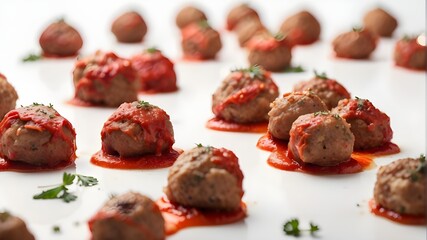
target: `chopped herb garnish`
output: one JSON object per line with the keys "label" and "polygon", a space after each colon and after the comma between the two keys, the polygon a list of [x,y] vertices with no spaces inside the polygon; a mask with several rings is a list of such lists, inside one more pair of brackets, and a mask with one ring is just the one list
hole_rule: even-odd
{"label": "chopped herb garnish", "polygon": [[316,116],[325,115],[323,116],[329,115],[329,112],[327,111],[317,111],[319,112],[315,112],[314,115],[315,116]]}
{"label": "chopped herb garnish", "polygon": [[355,26],[351,29],[355,32],[361,32],[363,29],[363,27],[361,26]]}
{"label": "chopped herb garnish", "polygon": [[275,34],[274,37],[277,41],[281,41],[285,39],[286,36],[283,34],[279,32]]}
{"label": "chopped herb garnish", "polygon": [[418,157],[419,163],[417,169],[413,170],[411,173],[410,177],[413,182],[418,181],[420,177],[420,174],[425,174],[426,172],[426,162],[425,155],[423,154],[421,154],[419,158]]}
{"label": "chopped herb garnish", "polygon": [[365,99],[362,99],[356,96],[355,99],[356,97],[357,103],[357,110],[363,110],[365,101]]}
{"label": "chopped herb garnish", "polygon": [[138,103],[136,107],[138,108],[142,108],[146,109],[151,108],[154,106],[152,105],[148,102],[141,100],[142,101],[138,101]]}
{"label": "chopped herb garnish", "polygon": [[254,65],[248,68],[237,68],[233,70],[230,71],[233,72],[237,72],[248,73],[251,79],[257,78],[262,79],[263,77],[264,72],[262,68],[258,65]]}
{"label": "chopped herb garnish", "polygon": [[52,229],[54,233],[60,233],[61,231],[60,227],[56,225],[55,226],[54,225]]}
{"label": "chopped herb garnish", "polygon": [[76,177],[77,177],[77,184],[80,186],[92,186],[97,185],[98,181],[95,177],[86,176],[78,174],[73,174],[64,172],[63,177],[63,183],[58,186],[48,190],[44,191],[41,193],[33,196],[33,199],[62,199],[63,201],[68,203],[77,199],[77,196],[72,193],[68,192],[68,190],[67,186],[72,185]]}
{"label": "chopped herb garnish", "polygon": [[156,53],[158,51],[159,51],[156,47],[152,47],[147,49],[146,48],[146,52],[151,53],[149,54]]}
{"label": "chopped herb garnish", "polygon": [[30,54],[28,55],[21,60],[24,62],[32,62],[37,61],[41,59],[42,59],[42,58],[41,54]]}
{"label": "chopped herb garnish", "polygon": [[315,77],[318,78],[325,80],[329,79],[328,78],[328,77],[325,72],[319,73],[315,70],[314,71]]}
{"label": "chopped herb garnish", "polygon": [[290,66],[285,69],[284,72],[289,72],[298,73],[303,72],[305,71],[303,67],[300,65],[296,66]]}
{"label": "chopped herb garnish", "polygon": [[0,222],[4,222],[10,217],[11,217],[10,213],[6,211],[2,212],[0,212]]}
{"label": "chopped herb garnish", "polygon": [[336,113],[331,115],[336,119],[340,119],[341,117],[337,114]]}
{"label": "chopped herb garnish", "polygon": [[300,229],[299,226],[299,220],[295,218],[293,218],[286,222],[283,226],[283,231],[287,234],[285,235],[289,235],[297,237],[301,235],[301,232],[308,232],[312,235],[316,234],[314,233],[320,230],[320,228],[316,225],[310,222],[310,228],[308,229]]}
{"label": "chopped herb garnish", "polygon": [[51,108],[53,108],[53,104],[49,103],[48,107]]}
{"label": "chopped herb garnish", "polygon": [[209,145],[205,146],[203,144],[199,143],[195,145],[198,147],[196,148],[205,148],[203,149],[207,152],[210,152],[213,148],[213,147]]}

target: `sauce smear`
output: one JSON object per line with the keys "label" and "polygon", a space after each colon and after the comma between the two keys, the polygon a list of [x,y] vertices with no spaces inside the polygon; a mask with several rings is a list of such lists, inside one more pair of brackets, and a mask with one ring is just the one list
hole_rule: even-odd
{"label": "sauce smear", "polygon": [[106,168],[121,169],[153,169],[171,167],[178,157],[182,152],[182,150],[176,150],[172,149],[168,152],[157,155],[146,155],[138,157],[121,157],[108,154],[101,150],[96,153],[91,157],[90,161],[92,164]]}
{"label": "sauce smear", "polygon": [[267,131],[268,126],[268,122],[255,123],[245,124],[236,123],[228,122],[219,118],[215,117],[207,121],[206,127],[213,130],[231,132],[238,132],[259,133],[263,133]]}
{"label": "sauce smear", "polygon": [[257,147],[263,150],[272,152],[267,161],[269,165],[282,170],[290,171],[294,171],[318,175],[335,174],[348,174],[360,172],[366,169],[373,167],[373,157],[378,156],[387,155],[397,153],[400,151],[399,147],[395,144],[390,142],[380,147],[361,152],[353,152],[350,159],[347,161],[334,166],[320,166],[312,164],[307,164],[294,160],[288,148],[288,141],[279,140],[272,137],[271,134],[267,133],[260,138],[257,143]]}
{"label": "sauce smear", "polygon": [[376,215],[382,217],[386,218],[390,220],[401,224],[412,225],[426,225],[427,221],[426,216],[421,215],[419,216],[410,215],[406,214],[402,214],[386,209],[383,207],[377,204],[373,198],[369,202],[369,207],[371,212]]}
{"label": "sauce smear", "polygon": [[241,220],[246,217],[246,205],[241,201],[241,206],[238,210],[231,212],[216,211],[202,210],[194,208],[189,208],[178,205],[172,203],[164,196],[156,202],[165,220],[166,228],[166,234],[171,235],[184,228],[198,226],[203,226],[222,225],[236,222]]}
{"label": "sauce smear", "polygon": [[71,166],[74,166],[74,159],[69,161],[61,162],[58,164],[53,166],[45,165],[33,165],[22,162],[14,161],[7,160],[0,158],[0,172],[3,171],[25,172],[35,172],[52,171],[57,170],[64,169]]}

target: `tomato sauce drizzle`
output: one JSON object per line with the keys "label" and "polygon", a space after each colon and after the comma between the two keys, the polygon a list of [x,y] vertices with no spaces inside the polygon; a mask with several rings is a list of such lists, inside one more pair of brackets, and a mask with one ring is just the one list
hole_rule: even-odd
{"label": "tomato sauce drizzle", "polygon": [[403,39],[397,42],[395,48],[395,52],[400,54],[400,58],[399,61],[395,61],[396,66],[397,66],[417,71],[426,71],[426,67],[418,68],[413,67],[410,63],[411,57],[417,53],[418,52],[422,52],[426,51],[426,46],[423,46],[419,44],[418,45],[417,38],[407,40]]}
{"label": "tomato sauce drizzle", "polygon": [[376,203],[374,199],[369,200],[369,207],[371,212],[376,215],[382,217],[386,218],[394,222],[401,223],[399,224],[414,225],[425,225],[427,224],[427,220],[426,216],[422,215],[417,215],[401,214],[387,209]]}
{"label": "tomato sauce drizzle", "polygon": [[233,223],[241,220],[246,217],[247,208],[245,203],[241,202],[240,208],[238,210],[230,212],[207,210],[202,210],[194,208],[186,207],[171,203],[165,196],[156,201],[156,202],[165,220],[166,235],[171,235],[182,229],[190,227],[201,226],[206,226],[221,225]]}
{"label": "tomato sauce drizzle", "polygon": [[75,162],[73,158],[73,160],[61,162],[56,165],[52,166],[46,165],[32,165],[24,162],[14,161],[7,160],[0,158],[0,172],[3,171],[25,172],[37,172],[52,171],[56,170],[65,169],[65,168],[75,166]]}
{"label": "tomato sauce drizzle", "polygon": [[138,157],[121,157],[108,154],[101,150],[96,153],[91,157],[90,162],[95,165],[106,168],[121,169],[153,169],[164,168],[172,166],[178,157],[182,152],[182,150],[176,150],[172,149],[168,152],[157,155],[146,155]]}
{"label": "tomato sauce drizzle", "polygon": [[231,132],[237,132],[258,133],[263,133],[267,131],[268,126],[268,122],[254,123],[244,124],[238,123],[228,122],[222,119],[215,117],[211,119],[206,123],[206,127],[213,130]]}
{"label": "tomato sauce drizzle", "polygon": [[337,174],[348,174],[360,172],[366,169],[373,167],[373,157],[378,156],[387,155],[397,153],[400,151],[399,147],[395,144],[390,142],[381,147],[361,152],[353,152],[350,159],[347,161],[334,166],[320,166],[312,164],[306,164],[295,160],[288,148],[288,143],[289,142],[273,138],[268,132],[258,140],[257,147],[263,150],[272,152],[266,162],[271,166],[283,170],[290,171],[294,171],[318,175]]}

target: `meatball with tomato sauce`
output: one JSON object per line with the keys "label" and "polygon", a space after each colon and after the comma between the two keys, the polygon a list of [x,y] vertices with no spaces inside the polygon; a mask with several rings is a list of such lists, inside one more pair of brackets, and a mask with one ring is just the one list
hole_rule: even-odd
{"label": "meatball with tomato sauce", "polygon": [[3,118],[6,113],[15,108],[17,99],[18,99],[18,95],[15,89],[7,80],[5,76],[0,73],[0,100],[1,98],[0,105],[0,120]]}
{"label": "meatball with tomato sauce", "polygon": [[250,39],[247,43],[246,46],[249,51],[248,60],[251,65],[258,65],[264,68],[269,71],[277,72],[284,71],[286,67],[290,66],[292,56],[291,52],[291,48],[288,43],[284,37],[280,35],[274,36],[266,32],[261,32],[261,34],[257,34]]}
{"label": "meatball with tomato sauce", "polygon": [[79,60],[75,64],[75,68],[73,72],[73,78],[75,89],[75,97],[84,102],[96,105],[115,107],[124,102],[131,102],[137,100],[138,88],[138,83],[136,79],[136,75],[130,60],[124,59],[111,52],[107,52],[97,51],[95,54]]}
{"label": "meatball with tomato sauce", "polygon": [[52,167],[64,162],[73,162],[75,158],[76,145],[75,140],[76,134],[74,129],[70,122],[59,114],[52,106],[45,106],[41,104],[34,104],[29,106],[16,109],[8,112],[0,123],[0,156],[8,161],[21,162],[36,166],[47,166]]}
{"label": "meatball with tomato sauce", "polygon": [[381,8],[376,8],[366,13],[363,19],[364,25],[364,27],[373,33],[382,37],[391,37],[394,31],[397,27],[398,23],[395,17],[394,17],[389,13],[383,9]]}
{"label": "meatball with tomato sauce", "polygon": [[176,25],[181,29],[192,23],[195,23],[208,20],[204,12],[197,8],[192,6],[186,6],[179,11],[176,17]]}
{"label": "meatball with tomato sauce", "polygon": [[277,86],[271,78],[270,73],[257,66],[254,66],[247,69],[241,69],[233,70],[223,81],[220,86],[215,92],[212,97],[212,110],[216,117],[223,119],[230,122],[241,123],[253,123],[267,121],[268,119],[268,113],[270,110],[270,104],[279,94]]}
{"label": "meatball with tomato sauce", "polygon": [[317,112],[300,116],[293,123],[290,132],[289,149],[294,159],[302,162],[322,166],[335,166],[350,159],[353,150],[354,140],[355,139],[350,129],[350,125],[342,118],[339,115],[328,112]]}
{"label": "meatball with tomato sauce", "polygon": [[418,158],[406,158],[397,160],[387,165],[380,167],[377,173],[377,178],[374,189],[374,198],[376,203],[385,208],[401,214],[406,214],[418,216],[426,216],[426,212],[427,208],[426,204],[427,200],[426,193],[426,185],[427,181],[425,156],[423,155]]}
{"label": "meatball with tomato sauce", "polygon": [[104,124],[101,134],[102,144],[102,150],[106,153],[122,157],[132,157],[150,154],[154,154],[158,155],[171,149],[174,142],[174,134],[172,124],[168,114],[162,109],[147,102],[141,101],[136,101],[131,103],[123,103],[109,118]]}
{"label": "meatball with tomato sauce", "polygon": [[169,200],[174,203],[189,207],[193,207],[203,209],[209,209],[231,211],[238,209],[240,207],[241,199],[244,193],[242,188],[243,174],[239,166],[238,159],[232,151],[222,148],[217,148],[198,145],[197,147],[185,152],[179,156],[177,160],[171,168],[168,177],[168,183],[164,190]]}
{"label": "meatball with tomato sauce", "polygon": [[257,12],[247,4],[241,4],[232,8],[228,14],[227,15],[226,24],[226,28],[231,31],[235,29],[237,25],[241,22],[243,22],[249,19],[259,19],[259,16]]}
{"label": "meatball with tomato sauce", "polygon": [[176,79],[176,75],[174,69],[174,65],[168,58],[164,56],[160,50],[153,48],[149,48],[141,53],[133,56],[131,59],[132,65],[136,71],[138,80],[139,80],[140,90],[146,92],[171,92],[177,90]]}
{"label": "meatball with tomato sauce", "polygon": [[165,222],[157,205],[149,198],[136,192],[128,192],[118,196],[114,196],[105,203],[101,208],[88,222],[92,235],[92,240],[109,240],[113,239],[136,240],[161,240],[165,239]]}
{"label": "meatball with tomato sauce", "polygon": [[185,57],[191,59],[201,60],[208,59],[214,59],[217,54],[222,48],[222,44],[221,39],[219,33],[215,30],[205,21],[190,24],[181,30],[182,38],[181,44],[184,56]]}
{"label": "meatball with tomato sauce", "polygon": [[147,26],[144,20],[140,14],[134,11],[130,11],[123,14],[116,18],[112,24],[111,30],[114,35],[119,42],[126,43],[136,43],[142,41],[147,32]]}
{"label": "meatball with tomato sauce", "polygon": [[396,65],[402,67],[410,69],[421,70],[425,71],[427,67],[426,60],[426,50],[427,52],[426,43],[426,39],[425,35],[421,35],[416,37],[405,36],[396,43],[394,50],[394,61]]}
{"label": "meatball with tomato sauce", "polygon": [[393,132],[390,126],[390,118],[374,106],[369,100],[357,98],[355,99],[344,99],[339,101],[338,106],[331,110],[332,112],[338,114],[348,122],[351,126],[351,130],[355,137],[354,150],[363,150],[381,146],[388,142],[392,139]]}
{"label": "meatball with tomato sauce", "polygon": [[320,35],[321,29],[320,23],[318,21],[310,12],[306,11],[303,11],[291,16],[285,20],[282,24],[280,28],[280,32],[285,36],[292,46],[297,45],[301,45],[310,44],[318,40]]}
{"label": "meatball with tomato sauce", "polygon": [[33,240],[35,239],[31,232],[28,229],[25,222],[21,219],[18,217],[14,216],[7,212],[0,212],[0,239],[5,240]]}
{"label": "meatball with tomato sauce", "polygon": [[274,137],[283,140],[289,140],[290,135],[289,134],[293,122],[300,116],[305,114],[317,112],[322,111],[327,111],[327,108],[323,101],[316,95],[312,92],[308,91],[302,92],[293,92],[285,94],[281,98],[277,98],[271,105],[271,109],[269,113],[268,112],[269,118],[268,132]]}
{"label": "meatball with tomato sauce", "polygon": [[333,49],[337,57],[343,58],[358,59],[367,59],[376,48],[377,42],[377,37],[369,31],[365,29],[353,28],[353,31],[343,33],[339,35],[334,39],[332,43]]}
{"label": "meatball with tomato sauce", "polygon": [[304,81],[297,84],[293,88],[294,91],[311,91],[319,97],[326,105],[330,110],[338,104],[339,100],[349,98],[351,97],[350,93],[339,83],[335,80],[328,77],[325,73],[319,74],[315,71],[315,77],[308,81]]}
{"label": "meatball with tomato sauce", "polygon": [[51,24],[44,30],[39,39],[39,43],[43,51],[43,55],[47,56],[62,57],[75,56],[81,48],[83,44],[83,41],[78,31],[62,19],[58,21]]}

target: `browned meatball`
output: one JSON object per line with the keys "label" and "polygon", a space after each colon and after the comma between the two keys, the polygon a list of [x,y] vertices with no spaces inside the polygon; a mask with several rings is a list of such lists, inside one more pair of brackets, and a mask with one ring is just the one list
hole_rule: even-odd
{"label": "browned meatball", "polygon": [[291,16],[285,20],[282,24],[280,28],[280,32],[285,35],[288,40],[292,46],[299,45],[310,44],[318,40],[320,35],[321,29],[320,23],[318,21],[310,12],[306,11],[303,11]]}
{"label": "browned meatball", "polygon": [[326,105],[330,110],[338,104],[339,100],[349,98],[351,97],[350,93],[339,83],[335,80],[328,78],[325,73],[319,74],[315,73],[315,77],[308,81],[304,81],[297,84],[293,87],[293,91],[311,91],[319,97]]}
{"label": "browned meatball", "polygon": [[33,165],[41,165],[54,166],[62,162],[68,162],[72,161],[76,158],[75,153],[76,148],[75,139],[76,134],[70,122],[64,118],[51,106],[46,106],[39,104],[33,104],[33,105],[16,109],[9,112],[0,123],[0,157],[10,161],[15,161],[24,162]]}
{"label": "browned meatball", "polygon": [[147,32],[147,26],[144,20],[140,14],[134,11],[130,11],[123,14],[118,17],[114,21],[112,25],[111,30],[114,35],[119,42],[128,43],[134,43],[142,41]]}
{"label": "browned meatball", "polygon": [[373,33],[380,36],[385,37],[391,37],[398,24],[396,19],[382,8],[376,8],[372,10],[368,12],[367,12],[363,19],[364,25],[364,27]]}
{"label": "browned meatball", "polygon": [[261,34],[257,34],[250,39],[246,45],[249,51],[248,60],[251,65],[259,65],[269,71],[278,72],[283,71],[290,65],[292,56],[291,52],[291,48],[284,37],[280,35],[274,36],[266,32],[261,32]]}
{"label": "browned meatball", "polygon": [[332,42],[333,48],[337,57],[345,58],[358,59],[365,59],[369,57],[371,53],[375,50],[377,41],[377,37],[375,37],[372,33],[365,29],[354,28],[353,31],[343,33],[337,36]]}
{"label": "browned meatball", "polygon": [[76,55],[83,45],[83,41],[78,31],[62,19],[51,24],[44,30],[39,39],[39,42],[45,56],[56,56],[63,57],[72,56]]}
{"label": "browned meatball", "polygon": [[222,48],[222,44],[220,36],[218,32],[212,28],[210,26],[205,20],[200,22],[194,23],[188,25],[181,30],[182,38],[181,46],[185,57],[187,58],[200,60],[209,59],[214,59],[217,54]]}
{"label": "browned meatball", "polygon": [[338,114],[348,122],[351,126],[351,130],[355,137],[354,149],[358,150],[363,149],[368,149],[381,146],[388,142],[392,139],[393,132],[390,126],[390,118],[374,106],[369,100],[357,98],[355,99],[346,99],[340,100],[337,107],[331,110],[332,112]]}
{"label": "browned meatball", "polygon": [[34,236],[30,233],[24,221],[16,216],[12,216],[10,213],[6,212],[0,212],[0,239],[3,240],[35,240]]}
{"label": "browned meatball", "polygon": [[7,80],[5,76],[0,73],[0,100],[1,98],[0,105],[0,120],[3,118],[6,113],[15,108],[17,99],[18,99],[18,95],[15,89]]}
{"label": "browned meatball", "polygon": [[238,159],[233,152],[223,148],[205,147],[200,145],[180,155],[177,160],[171,168],[168,177],[168,184],[165,188],[164,191],[170,201],[185,206],[206,209],[211,209],[231,211],[239,208],[243,192],[242,186],[243,176],[238,163]]}
{"label": "browned meatball", "polygon": [[212,110],[216,117],[223,119],[230,122],[243,123],[251,123],[267,121],[268,119],[268,113],[270,110],[270,104],[279,94],[277,85],[273,81],[270,76],[270,73],[257,66],[246,69],[241,69],[233,70],[223,81],[220,86],[215,92],[212,97]]}
{"label": "browned meatball", "polygon": [[425,71],[427,67],[426,62],[426,55],[427,49],[426,44],[425,35],[419,35],[421,36],[414,37],[406,36],[401,39],[396,43],[394,51],[394,61],[397,66],[399,66],[410,69],[423,70]]}
{"label": "browned meatball", "polygon": [[399,159],[387,165],[380,167],[377,173],[377,179],[374,190],[374,198],[376,203],[387,209],[403,214],[418,215],[426,216],[426,204],[427,200],[426,195],[426,185],[427,181],[425,156],[422,156],[417,159],[411,158]]}
{"label": "browned meatball", "polygon": [[126,59],[120,58],[112,52],[106,52],[98,51],[93,55],[89,56],[76,62],[74,71],[73,72],[73,78],[75,89],[75,97],[83,101],[96,105],[103,105],[113,107],[119,106],[122,102],[131,102],[137,100],[138,88],[138,83],[136,80],[136,74],[130,61]]}
{"label": "browned meatball", "polygon": [[234,30],[237,25],[242,21],[246,21],[247,19],[254,18],[259,19],[259,16],[257,12],[247,4],[241,4],[236,6],[231,9],[227,16],[227,24],[226,28],[229,30]]}
{"label": "browned meatball", "polygon": [[293,92],[285,94],[281,98],[277,98],[271,105],[271,111],[268,113],[269,117],[268,131],[273,137],[284,140],[289,140],[290,135],[289,134],[293,122],[300,116],[305,114],[312,113],[320,111],[327,111],[327,107],[319,97],[312,92],[306,91],[302,92]]}
{"label": "browned meatball", "polygon": [[89,220],[89,227],[92,233],[92,240],[114,240],[118,239],[129,240],[161,240],[165,239],[165,223],[161,213],[157,205],[149,198],[136,192],[128,192],[119,196],[115,196],[108,200],[97,213],[96,215]]}
{"label": "browned meatball", "polygon": [[103,151],[112,155],[118,155],[124,157],[128,157],[139,156],[147,154],[158,154],[170,150],[174,142],[174,133],[170,119],[166,112],[158,107],[143,101],[137,101],[130,103],[123,103],[109,118],[104,125],[101,134]]}
{"label": "browned meatball", "polygon": [[238,39],[239,44],[241,47],[245,46],[248,41],[254,36],[262,32],[267,33],[268,30],[266,28],[261,22],[260,19],[256,18],[250,18],[244,21],[240,21],[238,25],[235,28]]}
{"label": "browned meatball", "polygon": [[204,12],[197,8],[192,6],[186,6],[179,11],[176,17],[176,25],[181,29],[192,23],[196,23],[204,20],[208,20]]}
{"label": "browned meatball", "polygon": [[308,163],[323,166],[333,166],[346,161],[350,159],[353,150],[354,140],[354,136],[350,129],[350,125],[342,118],[336,114],[332,114],[329,112],[317,112],[300,116],[294,122],[290,131],[289,149],[295,159],[304,163]]}

